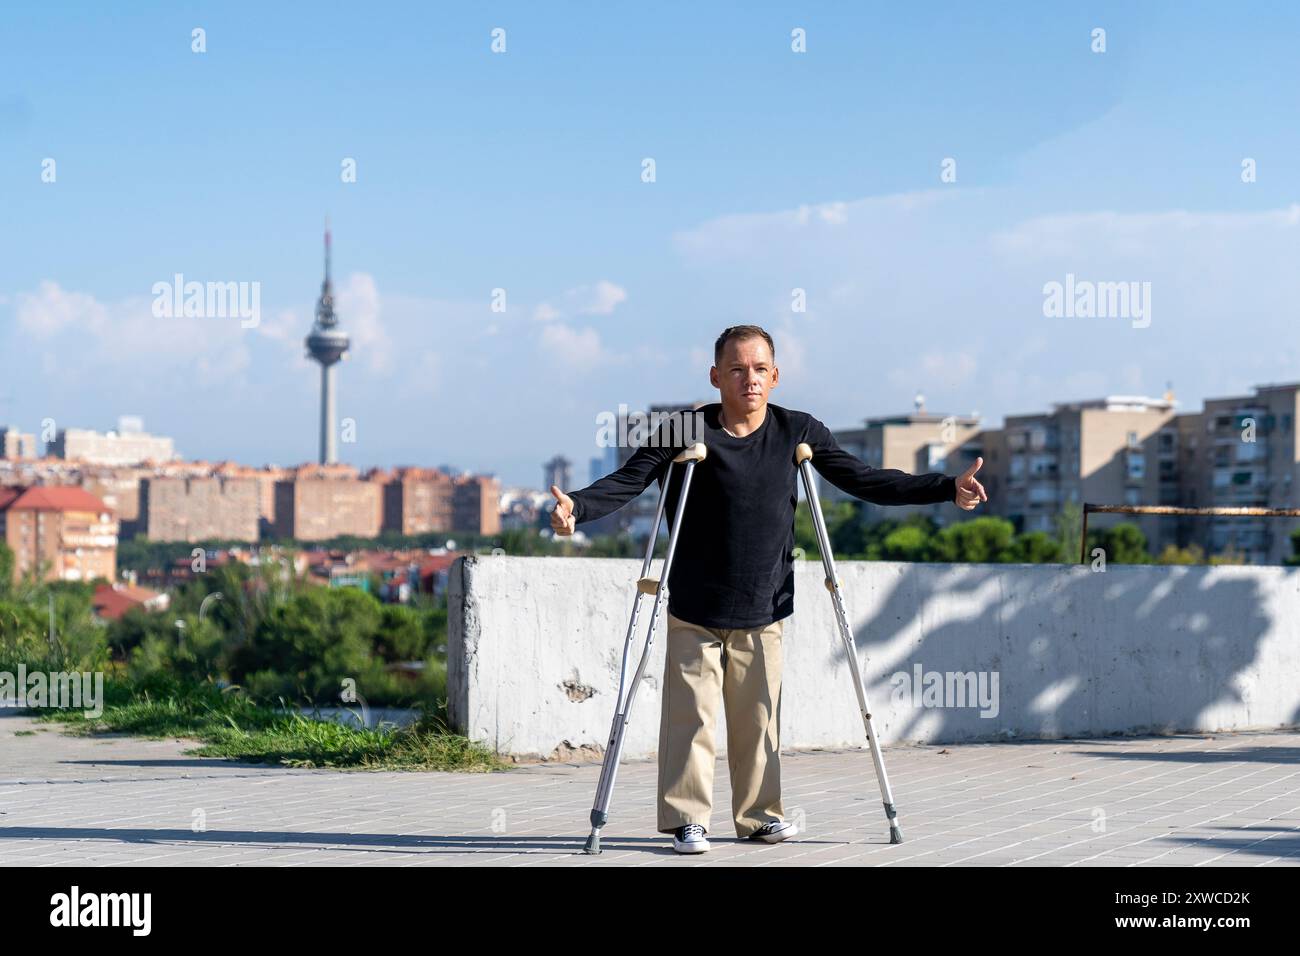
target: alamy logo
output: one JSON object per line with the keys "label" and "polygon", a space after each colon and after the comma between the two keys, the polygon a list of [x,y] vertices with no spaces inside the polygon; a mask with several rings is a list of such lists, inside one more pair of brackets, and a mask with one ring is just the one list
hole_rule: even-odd
{"label": "alamy logo", "polygon": [[0,671],[0,707],[82,709],[86,717],[98,718],[103,712],[103,684],[104,676],[102,672],[28,672],[24,664],[19,664],[17,675],[8,671]]}
{"label": "alamy logo", "polygon": [[238,317],[242,328],[254,328],[260,323],[260,281],[210,282],[185,281],[183,274],[176,273],[172,282],[155,282],[151,289],[153,295],[152,314],[157,318],[215,318]]}
{"label": "alamy logo", "polygon": [[895,704],[923,708],[954,708],[979,707],[981,718],[995,718],[999,712],[999,672],[952,672],[924,671],[921,663],[915,663],[911,674],[902,670],[891,675],[890,682],[893,686],[892,697]]}
{"label": "alamy logo", "polygon": [[1043,286],[1043,315],[1050,318],[1108,318],[1131,319],[1133,328],[1146,328],[1151,322],[1151,283],[1147,281],[1094,282],[1089,280],[1076,280],[1074,273],[1068,273],[1064,282],[1050,281]]}
{"label": "alamy logo", "polygon": [[645,412],[629,412],[627,404],[619,404],[617,412],[600,412],[597,416],[596,447],[684,447],[698,442],[704,432],[703,414],[697,411]]}
{"label": "alamy logo", "polygon": [[56,893],[51,898],[50,924],[55,927],[131,927],[135,936],[149,936],[151,929],[151,893],[81,893],[78,886],[73,885],[68,893]]}

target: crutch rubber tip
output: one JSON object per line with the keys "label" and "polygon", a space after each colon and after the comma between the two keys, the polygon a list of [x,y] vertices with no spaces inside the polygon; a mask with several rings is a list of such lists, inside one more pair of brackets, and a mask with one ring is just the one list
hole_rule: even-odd
{"label": "crutch rubber tip", "polygon": [[900,827],[895,826],[891,826],[890,831],[890,844],[900,844],[903,842],[903,838]]}
{"label": "crutch rubber tip", "polygon": [[600,848],[600,836],[596,833],[591,833],[584,847],[584,852],[589,855],[598,855],[602,852]]}

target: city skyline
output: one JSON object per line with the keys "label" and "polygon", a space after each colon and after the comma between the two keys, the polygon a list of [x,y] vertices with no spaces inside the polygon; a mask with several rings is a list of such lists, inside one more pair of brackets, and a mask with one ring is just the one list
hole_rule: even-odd
{"label": "city skyline", "polygon": [[[338,413],[355,421],[356,441],[339,443],[339,459],[363,467],[444,463],[530,487],[553,455],[588,462],[600,412],[717,398],[706,382],[713,339],[724,325],[754,321],[773,332],[783,376],[773,402],[807,410],[834,428],[909,409],[918,390],[940,412],[982,415],[986,427],[1066,401],[1174,390],[1182,410],[1300,376],[1290,336],[1300,209],[1290,188],[1300,132],[1274,121],[1290,104],[1273,74],[1289,69],[1290,9],[1263,35],[1229,11],[1162,4],[1047,10],[818,11],[810,7],[666,6],[649,22],[615,10],[560,24],[520,4],[481,12],[399,6],[359,21],[341,6],[309,18],[242,4],[192,11],[149,5],[112,15],[88,5],[74,23],[47,11],[5,11],[0,49],[0,172],[10,229],[0,239],[0,422],[38,433],[41,420],[100,430],[131,411],[195,459],[291,464],[315,458],[320,372],[302,353],[320,280],[319,225],[328,212],[340,247],[335,306],[355,345]],[[180,274],[197,282],[258,284],[260,319],[155,317],[150,290]],[[1148,283],[1146,322],[1047,313],[1046,285]],[[806,53],[791,50],[794,29],[806,31]],[[505,52],[491,50],[496,28],[505,30]]]}

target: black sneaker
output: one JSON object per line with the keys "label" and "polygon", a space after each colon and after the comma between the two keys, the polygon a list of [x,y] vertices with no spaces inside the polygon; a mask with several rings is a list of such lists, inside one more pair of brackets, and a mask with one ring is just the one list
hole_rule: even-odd
{"label": "black sneaker", "polygon": [[797,835],[798,831],[794,824],[787,821],[772,821],[765,824],[749,836],[749,839],[770,843],[774,843],[782,841]]}
{"label": "black sneaker", "polygon": [[688,824],[678,828],[675,832],[673,840],[673,849],[679,853],[687,854],[707,852],[710,846],[705,838],[705,830],[703,826],[698,824]]}

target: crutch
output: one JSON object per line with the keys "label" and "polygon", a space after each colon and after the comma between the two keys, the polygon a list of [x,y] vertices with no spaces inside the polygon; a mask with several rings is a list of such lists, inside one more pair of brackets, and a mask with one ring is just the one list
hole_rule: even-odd
{"label": "crutch", "polygon": [[[592,829],[584,848],[587,854],[600,854],[600,832],[608,820],[608,811],[634,698],[642,679],[651,654],[659,611],[667,602],[669,576],[695,465],[706,457],[706,445],[697,442],[677,455],[666,470],[656,513],[635,595],[634,604],[623,651],[618,697],[595,800],[590,816]],[[663,518],[672,464],[683,463],[685,467],[677,510],[672,524],[660,579],[649,576],[658,531]],[[643,595],[654,595],[655,599],[643,651],[633,679],[628,683],[628,672],[633,638],[637,628]]]}
{"label": "crutch", "polygon": [[812,448],[806,443],[800,443],[796,448],[795,461],[803,477],[806,495],[818,538],[825,575],[825,586],[831,594],[839,631],[845,647],[854,677],[855,688],[890,830],[890,844],[898,844],[904,842],[879,743],[874,728],[864,685],[864,678],[849,625],[843,597],[835,571],[830,542],[811,472]]}

